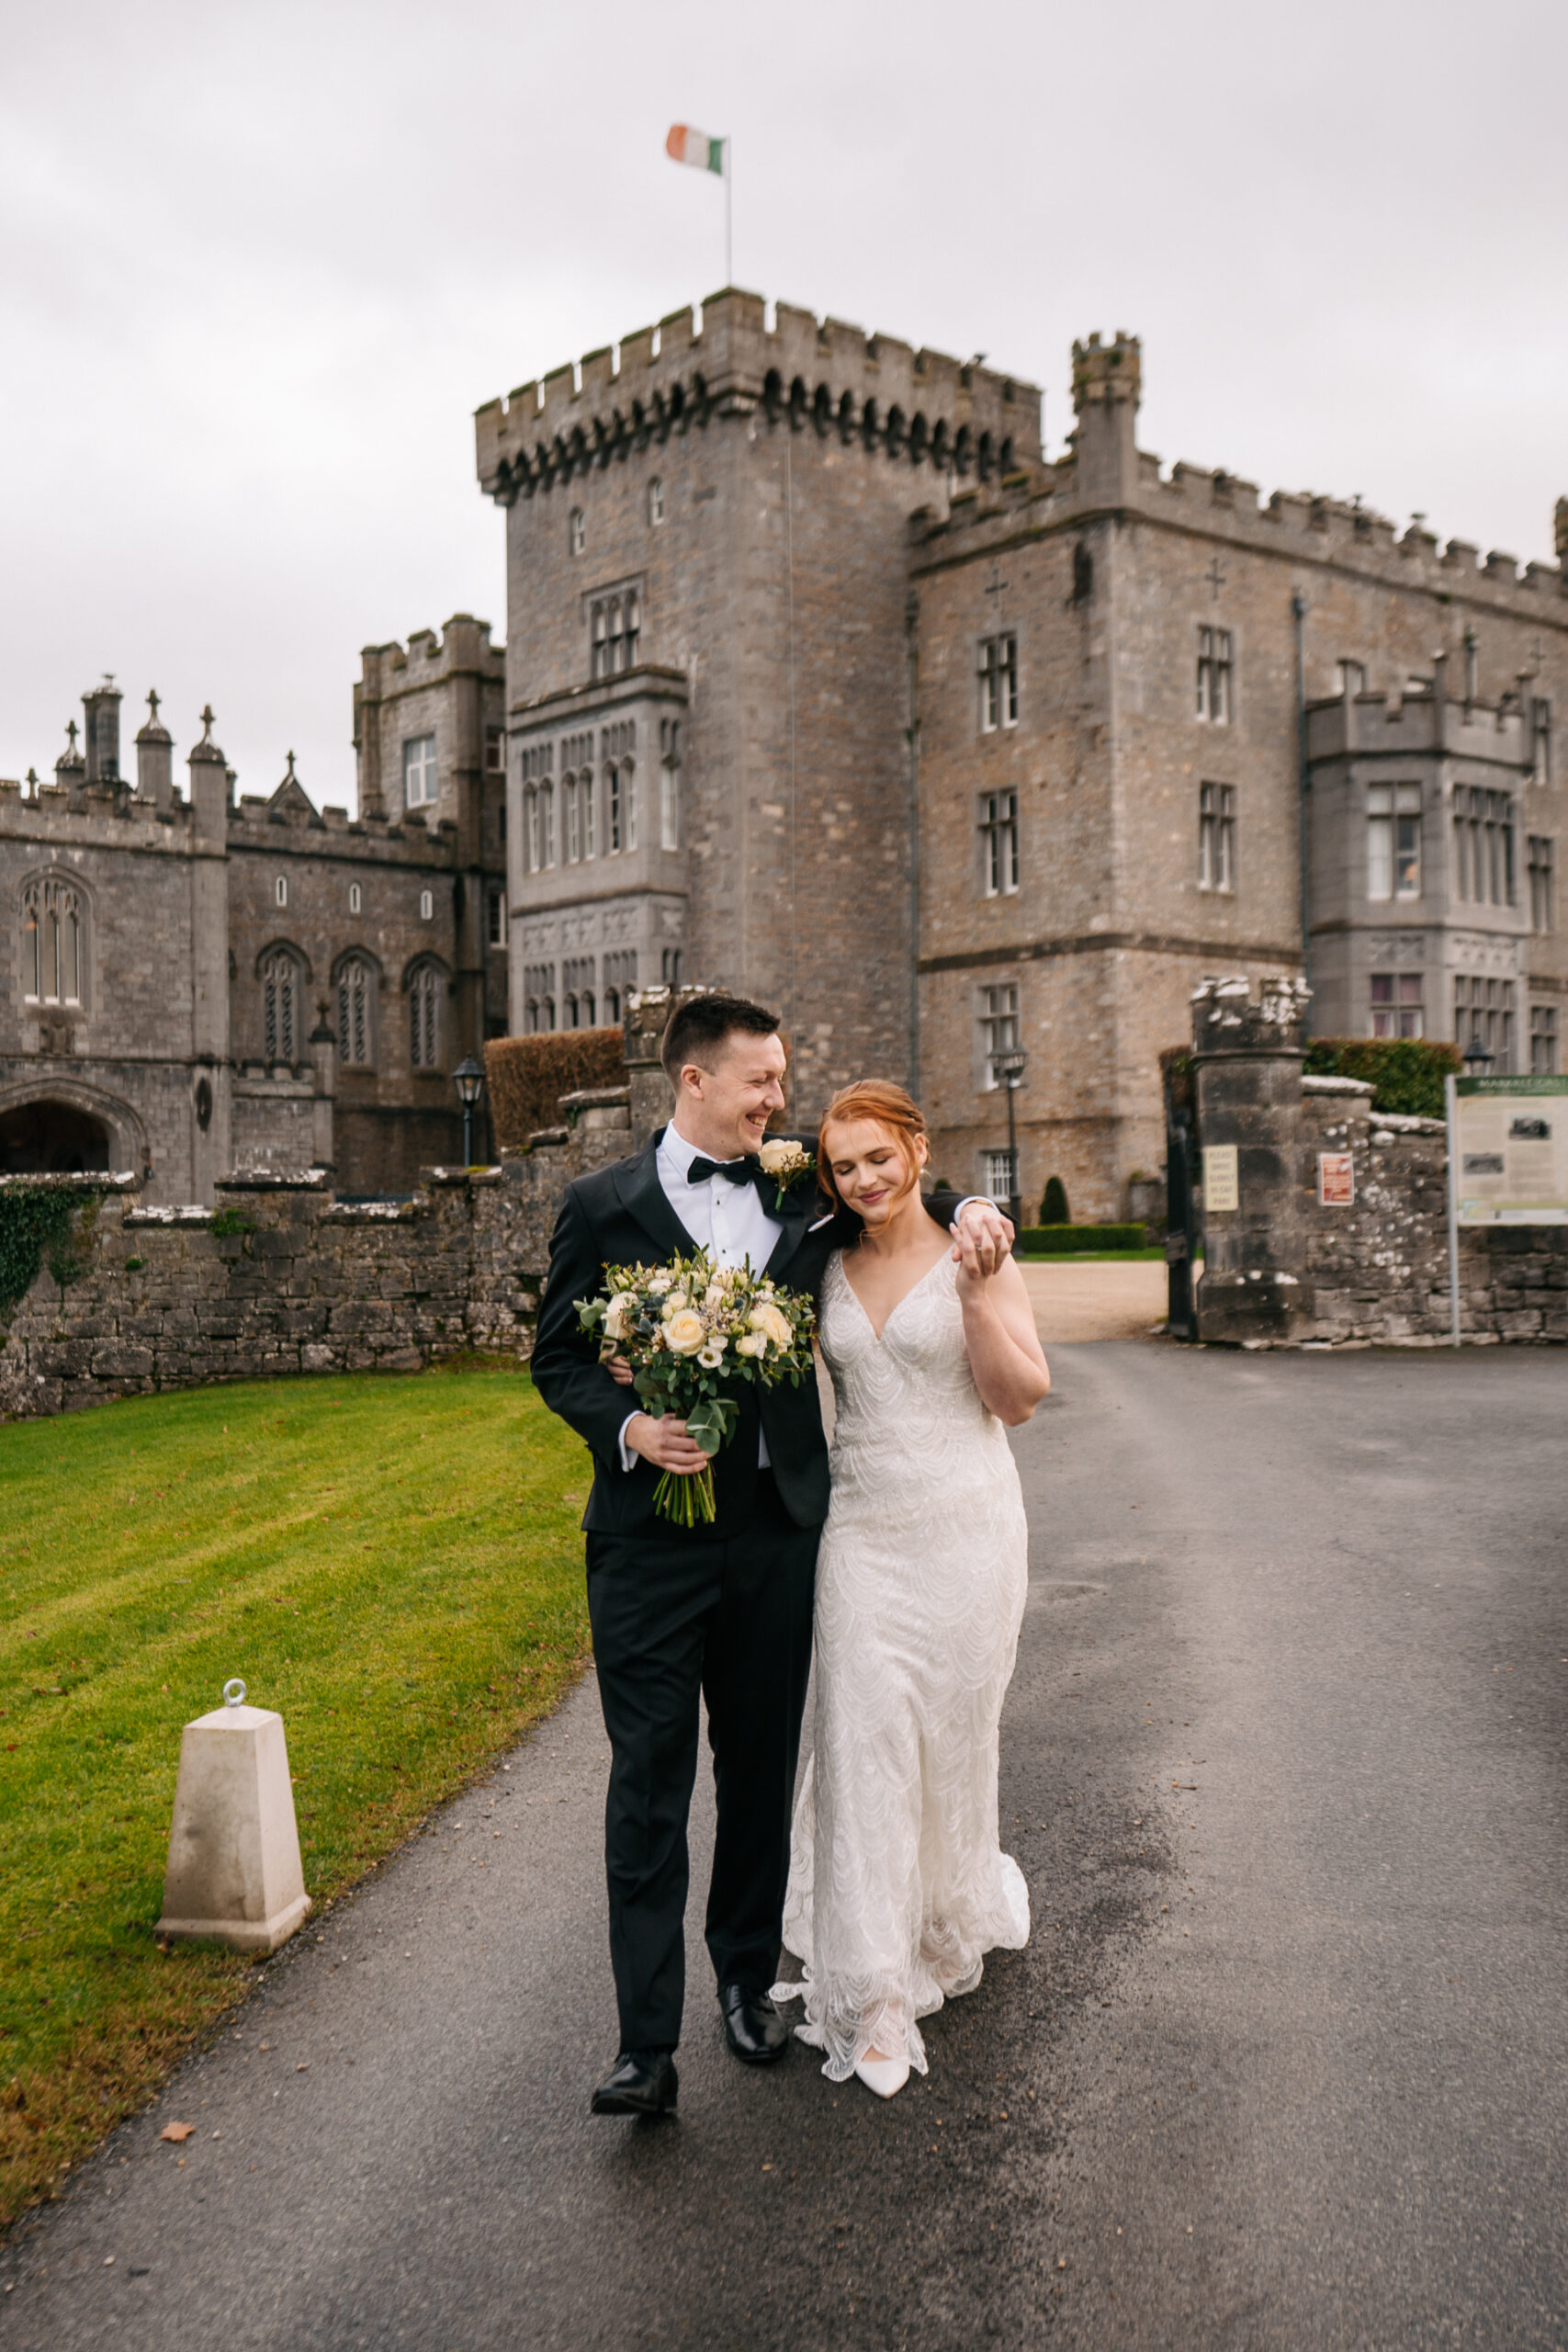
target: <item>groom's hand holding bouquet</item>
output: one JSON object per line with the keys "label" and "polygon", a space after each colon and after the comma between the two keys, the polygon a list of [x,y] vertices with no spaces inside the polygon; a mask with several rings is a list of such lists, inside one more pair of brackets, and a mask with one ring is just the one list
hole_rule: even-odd
{"label": "groom's hand holding bouquet", "polygon": [[731,1389],[740,1380],[769,1387],[786,1378],[795,1385],[814,1374],[811,1344],[816,1308],[808,1295],[781,1288],[748,1265],[717,1269],[708,1252],[697,1251],[658,1267],[607,1267],[605,1291],[592,1299],[574,1302],[583,1330],[600,1333],[604,1361],[626,1364],[645,1412],[661,1428],[654,1455],[662,1470],[653,1499],[660,1515],[688,1528],[716,1518],[711,1460],[734,1434],[740,1410]]}

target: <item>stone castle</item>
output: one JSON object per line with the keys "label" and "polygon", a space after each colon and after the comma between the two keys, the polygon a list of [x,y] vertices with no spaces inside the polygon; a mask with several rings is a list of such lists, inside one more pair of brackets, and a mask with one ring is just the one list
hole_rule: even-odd
{"label": "stone castle", "polygon": [[[1157,1054],[1187,1036],[1190,995],[1209,974],[1305,976],[1317,1034],[1455,1036],[1506,1069],[1557,1069],[1568,969],[1554,902],[1568,647],[1564,566],[1526,565],[1323,496],[1278,492],[1139,450],[1140,345],[1125,335],[1074,347],[1074,428],[1061,458],[1043,456],[1038,389],[998,372],[729,289],[478,411],[479,481],[507,512],[507,645],[468,616],[365,654],[354,700],[359,809],[315,808],[291,767],[270,797],[242,797],[207,724],[180,791],[155,704],[121,775],[118,690],[95,689],[50,783],[0,784],[0,888],[11,940],[0,1001],[0,1169],[132,1169],[151,1203],[205,1201],[227,1169],[329,1165],[343,1193],[400,1193],[459,1148],[452,1070],[497,1034],[620,1022],[633,990],[725,983],[777,1005],[794,1044],[795,1115],[809,1121],[835,1084],[868,1071],[907,1080],[925,1102],[943,1178],[1033,1204],[1055,1173],[1077,1218],[1116,1217],[1165,1156]],[[998,1061],[1022,1050],[1014,1165]]]}
{"label": "stone castle", "polygon": [[457,615],[442,631],[366,650],[354,700],[359,813],[312,806],[289,761],[271,796],[239,795],[208,714],[181,792],[155,694],[135,741],[135,780],[121,773],[119,691],[109,682],[85,695],[83,745],[73,721],[51,782],[0,783],[0,877],[11,935],[0,997],[0,1172],[108,1169],[132,1172],[148,1203],[212,1203],[214,1182],[231,1170],[328,1166],[346,1193],[410,1191],[421,1165],[458,1159],[462,1128],[450,1072],[506,1025],[502,661],[485,624]]}
{"label": "stone castle", "polygon": [[[1322,495],[1259,492],[1226,471],[1161,463],[1135,445],[1142,353],[1132,337],[1074,347],[1074,433],[1055,463],[1043,457],[1036,388],[928,351],[731,290],[478,411],[478,477],[508,513],[508,872],[513,1031],[603,1020],[628,984],[682,978],[730,985],[779,1005],[795,1044],[795,1115],[809,1119],[835,1083],[871,1070],[910,1081],[928,1109],[942,1175],[1033,1203],[1057,1172],[1077,1217],[1123,1216],[1131,1182],[1164,1159],[1157,1053],[1187,1036],[1189,996],[1207,974],[1306,974],[1317,1033],[1476,1039],[1499,1069],[1555,1069],[1568,967],[1555,918],[1554,859],[1564,789],[1552,727],[1568,694],[1568,605],[1562,567],[1527,566]],[[1015,1172],[996,1057],[1023,1048]]]}

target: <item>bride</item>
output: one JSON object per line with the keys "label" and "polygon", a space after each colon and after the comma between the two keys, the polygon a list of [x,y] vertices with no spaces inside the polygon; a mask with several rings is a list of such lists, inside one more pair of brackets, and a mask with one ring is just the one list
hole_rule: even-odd
{"label": "bride", "polygon": [[773,1987],[775,2000],[805,1999],[800,2038],[827,2052],[823,2074],[892,2097],[927,2063],[917,2019],[977,1985],[987,1949],[1022,1947],[1029,1937],[1029,1894],[1017,1863],[998,1847],[998,1724],[1014,1658],[1025,1593],[1027,1530],[1018,1476],[1002,1428],[1028,1420],[1050,1385],[1021,1275],[1010,1257],[986,1277],[967,1238],[950,1246],[922,1209],[918,1181],[930,1149],[921,1112],[902,1088],[868,1080],[838,1091],[821,1120],[817,1169],[833,1207],[852,1210],[864,1228],[829,1265],[822,1294],[819,1338],[837,1398],[829,1504],[817,1575],[815,1744],[796,1804],[784,1941],[804,1964],[804,1981]]}

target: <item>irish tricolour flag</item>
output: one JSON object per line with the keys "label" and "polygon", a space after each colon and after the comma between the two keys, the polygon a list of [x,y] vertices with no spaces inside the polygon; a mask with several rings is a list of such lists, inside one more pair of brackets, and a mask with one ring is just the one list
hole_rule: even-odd
{"label": "irish tricolour flag", "polygon": [[676,124],[670,129],[666,142],[667,154],[675,162],[721,175],[725,174],[728,140],[713,137],[690,126]]}

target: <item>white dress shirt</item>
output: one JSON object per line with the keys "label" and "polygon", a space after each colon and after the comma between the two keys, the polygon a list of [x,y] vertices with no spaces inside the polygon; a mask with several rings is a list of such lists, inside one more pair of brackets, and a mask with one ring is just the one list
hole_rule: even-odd
{"label": "white dress shirt", "polygon": [[[769,1214],[754,1182],[736,1185],[718,1174],[694,1184],[687,1174],[693,1159],[705,1155],[681,1134],[673,1117],[660,1138],[655,1160],[660,1185],[673,1212],[696,1246],[710,1252],[717,1268],[738,1266],[748,1261],[755,1272],[765,1268],[784,1227],[781,1220]],[[639,1457],[626,1445],[626,1430],[639,1406],[621,1427],[620,1450],[623,1469],[629,1471]],[[759,1467],[767,1467],[769,1460],[766,1443],[760,1431]]]}

